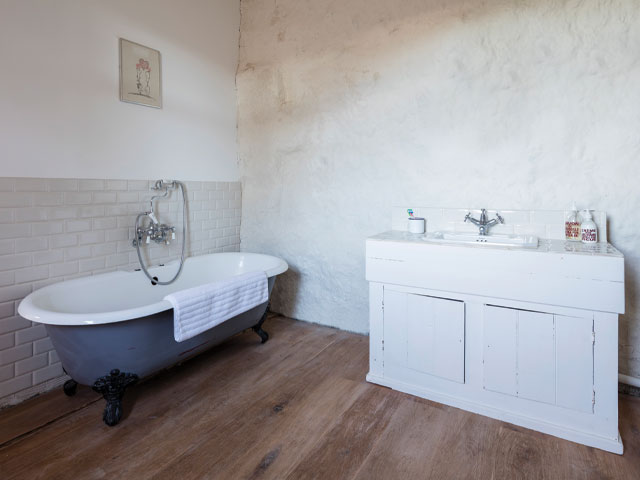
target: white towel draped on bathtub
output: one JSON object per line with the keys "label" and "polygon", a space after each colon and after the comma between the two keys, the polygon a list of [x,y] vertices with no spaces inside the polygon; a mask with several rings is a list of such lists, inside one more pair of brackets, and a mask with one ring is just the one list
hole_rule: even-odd
{"label": "white towel draped on bathtub", "polygon": [[268,282],[266,273],[262,271],[255,271],[208,284],[172,293],[164,298],[172,304],[174,312],[174,337],[177,342],[181,342],[218,325],[231,318],[268,301]]}

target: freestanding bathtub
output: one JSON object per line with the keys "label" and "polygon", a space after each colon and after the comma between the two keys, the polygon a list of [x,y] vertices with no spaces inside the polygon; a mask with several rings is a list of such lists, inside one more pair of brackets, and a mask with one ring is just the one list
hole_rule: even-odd
{"label": "freestanding bathtub", "polygon": [[[253,328],[265,342],[269,336],[260,328],[266,316],[268,301],[188,340],[178,343],[173,338],[173,311],[170,303],[162,299],[169,293],[220,280],[232,276],[259,270],[267,272],[270,295],[277,275],[287,270],[288,264],[277,257],[251,253],[219,253],[187,258],[182,273],[174,283],[164,286],[151,283],[141,271],[128,272],[120,271],[81,278],[50,285],[32,293],[21,302],[17,312],[26,319],[44,324],[66,372],[72,379],[65,384],[65,393],[72,396],[78,383],[88,385],[103,394],[108,403],[103,418],[108,425],[115,425],[121,417],[121,400],[125,388],[136,380],[185,360],[248,328]],[[177,267],[174,263],[149,269],[150,274],[161,279],[172,277]]]}

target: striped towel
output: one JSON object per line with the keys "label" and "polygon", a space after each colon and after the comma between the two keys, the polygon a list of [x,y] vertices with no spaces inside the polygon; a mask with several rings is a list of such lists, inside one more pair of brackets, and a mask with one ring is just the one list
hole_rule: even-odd
{"label": "striped towel", "polygon": [[182,342],[218,325],[231,318],[268,301],[268,285],[267,276],[264,271],[256,271],[173,293],[163,298],[172,304],[174,312],[174,337],[177,342]]}

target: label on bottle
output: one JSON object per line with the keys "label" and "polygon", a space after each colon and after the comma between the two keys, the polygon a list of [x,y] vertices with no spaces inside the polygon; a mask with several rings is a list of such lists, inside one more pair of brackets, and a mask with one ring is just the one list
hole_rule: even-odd
{"label": "label on bottle", "polygon": [[597,241],[597,230],[593,228],[583,228],[582,231],[582,242],[587,243],[596,243]]}
{"label": "label on bottle", "polygon": [[577,241],[581,240],[580,222],[575,221],[566,221],[565,224],[565,238],[568,240],[572,240]]}

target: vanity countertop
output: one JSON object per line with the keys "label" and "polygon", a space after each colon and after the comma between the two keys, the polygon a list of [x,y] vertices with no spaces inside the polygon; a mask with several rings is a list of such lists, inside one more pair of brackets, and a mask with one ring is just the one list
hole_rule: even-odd
{"label": "vanity countertop", "polygon": [[452,243],[430,242],[428,234],[414,234],[404,231],[392,230],[368,238],[366,242],[366,277],[368,281],[410,286],[436,291],[459,292],[493,298],[608,312],[624,313],[624,257],[616,248],[604,242],[590,245],[559,240],[540,239],[537,248]]}
{"label": "vanity countertop", "polygon": [[622,253],[609,243],[603,242],[592,244],[584,244],[580,242],[576,242],[564,240],[546,239],[539,238],[538,248],[527,248],[508,246],[485,245],[433,242],[428,241],[433,237],[433,233],[421,234],[412,233],[400,230],[391,230],[372,236],[368,237],[368,240],[420,244],[442,247],[472,248],[472,249],[527,252],[549,253],[553,254],[598,256],[611,257],[623,257]]}

